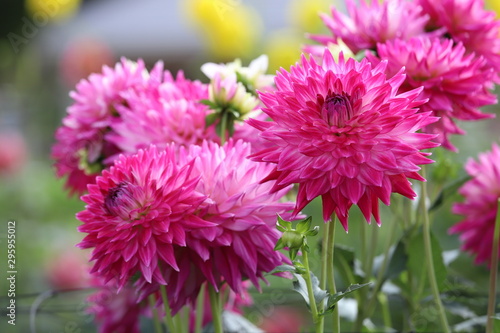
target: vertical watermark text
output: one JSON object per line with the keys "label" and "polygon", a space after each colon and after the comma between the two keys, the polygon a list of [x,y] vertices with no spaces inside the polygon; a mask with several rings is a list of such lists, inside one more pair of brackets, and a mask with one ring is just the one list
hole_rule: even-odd
{"label": "vertical watermark text", "polygon": [[7,310],[8,324],[12,325],[16,325],[16,278],[17,274],[16,259],[16,221],[12,220],[7,222],[7,266],[6,270],[7,276],[7,297],[8,301]]}

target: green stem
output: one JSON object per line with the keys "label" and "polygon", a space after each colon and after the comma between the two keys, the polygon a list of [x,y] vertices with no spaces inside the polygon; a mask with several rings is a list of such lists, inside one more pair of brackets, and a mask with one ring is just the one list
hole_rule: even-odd
{"label": "green stem", "polygon": [[500,227],[500,200],[498,200],[497,208],[497,212],[495,224],[493,241],[492,252],[490,267],[489,295],[487,315],[487,324],[486,333],[493,333],[494,325],[495,306],[496,298],[496,288],[498,268],[498,255],[499,249]]}
{"label": "green stem", "polygon": [[[432,248],[430,230],[430,220],[428,212],[427,203],[427,185],[425,181],[422,184],[422,199],[421,197],[422,203],[423,232],[425,252],[425,256],[428,273],[429,282],[432,292],[438,311],[441,326],[444,332],[450,332],[449,326],[444,308],[442,304],[438,287],[435,274],[433,258],[432,253]],[[425,165],[422,169],[422,177],[426,179],[426,170]]]}
{"label": "green stem", "polygon": [[169,332],[178,332],[174,323],[169,303],[167,296],[166,288],[165,285],[160,285],[160,291],[162,298],[164,306],[165,314],[164,320],[166,325]]}
{"label": "green stem", "polygon": [[220,295],[219,293],[215,291],[215,289],[212,284],[208,284],[208,288],[211,308],[212,312],[213,324],[215,333],[223,333],[222,312],[220,304]]}
{"label": "green stem", "polygon": [[221,146],[225,144],[226,139],[227,121],[227,116],[228,118],[227,112],[223,111],[222,113],[220,130]]}
{"label": "green stem", "polygon": [[387,295],[383,293],[379,293],[381,294],[378,294],[378,300],[381,306],[382,310],[382,314],[384,325],[385,327],[390,328],[392,327],[391,312],[389,306]]}
{"label": "green stem", "polygon": [[180,331],[178,332],[184,333],[186,329],[186,327],[184,327],[183,318],[181,311],[179,311],[173,318],[175,324],[177,329]]}
{"label": "green stem", "polygon": [[149,304],[152,310],[153,314],[153,321],[155,333],[162,333],[161,324],[159,317],[158,311],[156,307],[156,301],[153,293],[148,297],[149,301]]}
{"label": "green stem", "polygon": [[202,324],[204,312],[205,291],[205,285],[203,284],[200,289],[197,300],[196,309],[195,329],[195,333],[201,333],[202,329]]}
{"label": "green stem", "polygon": [[[335,214],[332,214],[331,221],[327,223],[327,232],[328,236],[327,251],[327,280],[329,292],[332,295],[336,293],[336,288],[334,274],[334,250],[335,234],[336,218]],[[338,304],[336,305],[332,314],[333,318],[333,332],[336,333],[340,332],[340,321],[338,308]]]}
{"label": "green stem", "polygon": [[304,247],[302,247],[302,256],[304,263],[304,267],[306,272],[302,275],[306,283],[309,299],[309,303],[314,324],[316,329],[315,332],[318,333],[323,333],[324,325],[323,320],[320,320],[314,295],[311,278],[311,273],[309,264],[308,253]]}
{"label": "green stem", "polygon": [[396,221],[394,221],[391,229],[390,227],[390,233],[388,237],[387,245],[384,252],[384,258],[377,275],[377,278],[375,286],[373,289],[371,296],[365,309],[365,314],[366,312],[368,319],[372,315],[375,308],[375,302],[380,290],[382,286],[385,281],[384,276],[386,273],[389,262],[389,253],[391,246],[394,242],[394,240],[396,233]]}
{"label": "green stem", "polygon": [[[328,222],[324,226],[325,230],[323,233],[322,247],[321,256],[321,266],[320,287],[322,290],[326,290],[327,274],[327,256],[328,250],[327,252],[328,242]],[[324,310],[326,300],[324,300],[320,304],[318,310],[321,314]],[[324,328],[324,316],[320,316],[319,321],[320,319],[320,325]]]}

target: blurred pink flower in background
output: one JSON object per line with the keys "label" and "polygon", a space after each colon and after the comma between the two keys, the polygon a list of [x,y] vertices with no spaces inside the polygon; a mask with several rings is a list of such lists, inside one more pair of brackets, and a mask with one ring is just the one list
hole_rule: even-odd
{"label": "blurred pink flower in background", "polygon": [[462,244],[461,248],[475,256],[475,263],[480,264],[485,262],[489,265],[492,253],[492,249],[496,214],[497,214],[498,199],[500,198],[500,148],[495,142],[492,146],[491,151],[480,153],[478,160],[469,159],[465,165],[465,169],[472,179],[468,181],[459,189],[459,193],[464,197],[463,203],[455,203],[452,209],[453,213],[461,215],[465,218],[450,228],[449,232],[453,234],[459,234],[460,240]]}
{"label": "blurred pink flower in background", "polygon": [[19,172],[22,167],[26,162],[28,152],[26,143],[25,139],[20,132],[11,130],[6,130],[1,132],[0,133],[0,175],[5,176],[11,175]]}
{"label": "blurred pink flower in background", "polygon": [[344,60],[342,53],[337,64],[329,50],[325,49],[321,66],[312,57],[309,61],[303,56],[301,62],[291,68],[289,73],[283,69],[276,76],[276,92],[260,94],[264,106],[263,110],[274,121],[266,122],[250,119],[249,123],[262,131],[261,136],[276,145],[251,155],[254,160],[273,163],[275,167],[264,180],[275,180],[273,192],[295,183],[299,184],[295,213],[299,212],[316,197],[321,196],[323,201],[323,218],[327,222],[334,211],[347,231],[348,211],[353,204],[357,204],[368,222],[372,214],[379,225],[380,223],[378,200],[389,206],[391,192],[399,193],[409,198],[416,196],[407,178],[424,180],[418,173],[420,164],[432,163],[421,150],[438,146],[430,140],[436,136],[416,131],[438,120],[428,112],[420,113],[416,107],[424,103],[417,99],[421,89],[417,89],[401,94],[396,93],[405,78],[401,72],[390,78],[385,75],[387,62],[382,62],[374,67],[365,59],[360,62],[352,59]]}
{"label": "blurred pink flower in background", "polygon": [[481,57],[476,57],[472,54],[467,54],[465,49],[461,43],[457,44],[448,39],[413,38],[407,41],[399,40],[389,41],[384,44],[377,44],[377,57],[371,53],[367,54],[367,59],[375,65],[382,60],[387,61],[387,69],[388,75],[396,75],[404,66],[406,79],[400,88],[400,92],[405,92],[423,86],[424,88],[418,99],[429,101],[420,107],[421,112],[430,112],[440,119],[436,122],[427,126],[424,130],[425,132],[439,135],[436,139],[443,147],[454,151],[458,150],[449,140],[450,134],[465,134],[465,132],[456,125],[455,120],[467,121],[493,118],[494,114],[485,114],[481,112],[480,108],[486,105],[491,105],[497,102],[496,96],[492,92],[495,74],[492,68],[485,68],[486,60]]}
{"label": "blurred pink flower in background", "polygon": [[277,306],[274,310],[264,317],[263,322],[259,327],[267,333],[280,333],[301,332],[307,325],[307,321],[304,313],[296,308],[289,306]]}
{"label": "blurred pink flower in background", "polygon": [[83,78],[87,78],[90,74],[100,72],[104,65],[111,66],[116,62],[111,48],[106,44],[98,39],[90,37],[85,37],[70,42],[65,49],[60,60],[59,68],[63,81],[69,86],[73,86]]}
{"label": "blurred pink flower in background", "polygon": [[76,252],[72,251],[67,251],[51,258],[52,259],[45,268],[45,275],[52,288],[60,290],[82,288],[89,287],[91,283],[90,267],[88,263],[88,258],[80,251]]}

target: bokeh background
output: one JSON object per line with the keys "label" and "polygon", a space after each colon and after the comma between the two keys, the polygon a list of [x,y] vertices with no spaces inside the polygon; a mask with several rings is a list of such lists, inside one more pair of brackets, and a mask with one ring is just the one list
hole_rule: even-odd
{"label": "bokeh background", "polygon": [[[312,0],[142,0],[3,0],[0,6],[0,318],[0,332],[28,332],[31,324],[39,332],[95,332],[92,318],[85,313],[85,298],[90,291],[79,288],[85,285],[86,254],[74,247],[83,236],[76,231],[79,222],[73,216],[84,207],[78,197],[70,197],[63,189],[63,181],[55,178],[50,157],[54,134],[71,102],[68,93],[80,79],[100,70],[103,65],[112,65],[122,57],[133,59],[142,58],[150,66],[160,59],[171,72],[182,69],[190,79],[203,79],[199,67],[206,62],[228,62],[237,57],[242,59],[244,64],[263,53],[270,57],[270,74],[280,67],[287,68],[299,58],[301,45],[308,43],[304,33],[326,32],[316,13],[327,12],[330,5],[343,6],[342,1]],[[252,289],[255,305],[247,309],[248,319],[271,332],[288,332],[301,326],[308,316],[304,302],[290,288],[290,282],[270,277],[271,287],[264,286],[265,294],[259,294]],[[489,121],[462,124],[469,135],[452,139],[459,149],[459,153],[439,152],[440,166],[434,167],[436,177],[445,170],[445,183],[465,175],[461,165],[470,157],[489,149],[492,141],[499,141],[500,118]],[[17,235],[16,326],[6,325],[7,284],[6,279],[6,223],[15,219]],[[477,298],[486,297],[488,270],[474,265],[468,255],[461,253],[449,268],[449,281],[459,278],[473,281]],[[445,251],[457,249],[459,244],[456,237],[447,235],[447,229],[461,218],[448,212],[451,204],[458,197],[449,199],[436,213],[433,228]],[[354,209],[349,233],[337,232],[337,242],[359,250],[361,217]],[[305,209],[320,223],[318,202]],[[498,0],[490,0],[489,7],[500,11]],[[485,110],[499,114],[499,106]],[[385,230],[381,227],[380,238],[385,239]],[[377,254],[382,251],[384,242],[380,242]],[[386,208],[383,216],[390,216]]]}

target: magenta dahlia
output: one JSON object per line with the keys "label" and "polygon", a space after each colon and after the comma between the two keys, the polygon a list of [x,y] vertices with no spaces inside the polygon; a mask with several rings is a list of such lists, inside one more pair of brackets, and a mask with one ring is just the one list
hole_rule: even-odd
{"label": "magenta dahlia", "polygon": [[460,203],[455,203],[452,209],[453,213],[464,216],[464,219],[449,229],[450,233],[459,234],[463,250],[475,255],[475,263],[478,264],[485,262],[489,263],[491,258],[495,223],[497,212],[498,199],[500,198],[500,149],[498,145],[494,143],[491,151],[479,154],[479,161],[469,159],[465,166],[465,169],[472,179],[468,181],[459,189],[459,193],[464,197],[464,202]]}
{"label": "magenta dahlia", "polygon": [[[226,283],[236,293],[243,292],[242,280],[249,280],[258,288],[259,279],[264,280],[264,275],[283,263],[284,257],[280,252],[274,251],[274,247],[280,236],[275,226],[277,213],[290,219],[293,203],[280,201],[290,188],[286,187],[270,194],[273,182],[261,184],[261,179],[272,170],[272,166],[265,163],[259,163],[247,159],[251,149],[250,144],[231,140],[222,147],[212,142],[205,142],[200,146],[193,146],[179,151],[178,164],[183,165],[194,159],[192,174],[200,179],[195,190],[207,197],[194,213],[194,217],[205,222],[207,227],[186,232],[186,246],[175,246],[175,254],[178,270],[170,265],[162,265],[162,273],[167,284],[167,290],[173,312],[177,311],[186,304],[195,302],[201,286],[206,281],[218,289]],[[159,287],[142,278],[137,281],[137,286],[144,298]]]}
{"label": "magenta dahlia", "polygon": [[325,49],[321,65],[303,56],[301,62],[291,67],[290,72],[282,69],[275,79],[277,91],[273,93],[260,93],[264,106],[263,110],[273,121],[267,122],[250,119],[249,123],[262,131],[261,137],[274,143],[274,147],[270,147],[252,155],[253,160],[273,163],[274,167],[265,180],[276,180],[270,191],[274,192],[295,183],[299,184],[297,200],[294,213],[297,213],[316,197],[321,196],[323,201],[323,217],[326,222],[335,213],[347,231],[348,224],[348,211],[353,204],[357,204],[369,223],[371,214],[380,225],[378,200],[389,206],[391,193],[395,192],[414,199],[415,194],[407,178],[424,180],[418,173],[420,164],[432,163],[421,150],[438,146],[430,140],[436,135],[417,133],[419,129],[437,120],[428,112],[419,113],[416,107],[423,103],[417,99],[421,89],[415,89],[402,94],[396,93],[405,77],[401,72],[389,79],[385,75],[387,62],[382,62],[374,67],[364,58],[360,63],[351,58],[346,61],[341,53],[337,64],[329,50]]}
{"label": "magenta dahlia", "polygon": [[88,79],[83,79],[70,94],[74,102],[67,110],[67,115],[63,120],[63,124],[55,133],[56,142],[52,149],[52,157],[55,161],[56,173],[58,177],[66,177],[66,187],[73,193],[82,193],[86,191],[86,185],[94,182],[95,178],[105,166],[109,166],[113,159],[120,151],[116,145],[106,140],[106,136],[112,131],[111,126],[120,121],[119,109],[121,105],[128,104],[123,94],[130,90],[140,91],[149,89],[158,84],[161,79],[163,65],[159,62],[152,71],[148,73],[142,60],[135,62],[124,59],[112,69],[104,65],[102,73],[90,75]]}
{"label": "magenta dahlia", "polygon": [[142,91],[130,91],[127,95],[127,105],[120,106],[120,112],[122,121],[112,125],[113,132],[107,135],[108,140],[125,152],[134,153],[139,149],[147,148],[151,143],[159,147],[163,147],[173,142],[179,145],[201,144],[202,140],[218,140],[214,126],[206,127],[205,117],[212,111],[199,101],[208,98],[208,86],[198,81],[192,81],[185,78],[183,72],[178,72],[175,80],[167,70],[163,81],[156,90]]}
{"label": "magenta dahlia", "polygon": [[77,218],[84,223],[77,230],[88,234],[78,246],[82,248],[93,248],[91,260],[95,261],[91,273],[101,277],[107,282],[114,279],[118,286],[124,286],[131,277],[137,274],[149,282],[166,283],[159,266],[169,267],[176,271],[180,270],[174,254],[174,246],[186,246],[186,233],[197,228],[211,226],[214,224],[199,218],[193,214],[200,204],[206,200],[206,196],[196,191],[199,176],[193,174],[193,162],[186,161],[182,166],[176,163],[176,149],[170,145],[162,152],[158,152],[154,146],[147,150],[140,150],[135,156],[121,156],[109,170],[104,170],[101,176],[96,177],[96,183],[88,186],[89,193],[81,198],[87,205],[85,210],[77,214]]}
{"label": "magenta dahlia", "polygon": [[435,139],[444,147],[451,150],[456,150],[448,138],[452,134],[462,134],[466,133],[455,124],[455,120],[476,120],[495,117],[493,114],[485,114],[480,111],[480,107],[496,103],[496,97],[491,91],[494,86],[493,80],[495,75],[492,69],[485,69],[485,60],[481,57],[476,57],[472,54],[466,54],[465,48],[460,44],[456,44],[451,40],[446,40],[422,38],[414,38],[408,41],[399,40],[389,41],[384,44],[378,44],[377,50],[378,56],[367,54],[367,58],[373,63],[378,63],[381,59],[387,61],[387,72],[392,76],[405,67],[406,80],[400,88],[402,92],[423,86],[423,91],[419,98],[429,100],[420,107],[422,112],[432,111],[434,115],[440,117],[439,121],[427,126],[423,131],[440,135]]}
{"label": "magenta dahlia", "polygon": [[352,52],[357,53],[363,50],[370,49],[375,50],[377,43],[382,43],[386,41],[398,38],[401,39],[406,39],[423,34],[428,17],[422,13],[422,8],[409,1],[401,0],[382,0],[384,1],[372,0],[362,1],[358,6],[354,0],[346,0],[348,15],[343,14],[332,6],[331,11],[332,17],[325,14],[321,14],[321,18],[327,27],[331,32],[333,36],[317,35],[310,35],[309,38],[318,42],[326,46],[329,44],[337,44],[337,39],[340,38]]}
{"label": "magenta dahlia", "polygon": [[483,56],[487,61],[488,66],[493,68],[500,73],[500,20],[497,19],[495,12],[485,10],[484,0],[416,0],[416,3],[423,7],[423,12],[431,16],[426,29],[431,30],[444,28],[444,36],[452,39],[457,43],[461,42],[469,53],[474,53],[479,56]]}

